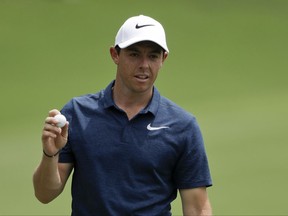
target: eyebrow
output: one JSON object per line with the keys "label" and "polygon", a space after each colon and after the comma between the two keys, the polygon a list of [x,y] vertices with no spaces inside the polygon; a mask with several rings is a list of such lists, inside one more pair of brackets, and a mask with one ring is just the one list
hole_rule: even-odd
{"label": "eyebrow", "polygon": [[139,49],[135,46],[131,45],[133,46],[130,46],[126,48],[128,51],[132,51],[139,52]]}

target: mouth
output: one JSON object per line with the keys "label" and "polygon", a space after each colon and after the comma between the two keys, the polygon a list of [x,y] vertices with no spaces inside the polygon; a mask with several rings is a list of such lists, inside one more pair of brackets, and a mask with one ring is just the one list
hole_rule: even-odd
{"label": "mouth", "polygon": [[149,76],[145,74],[137,74],[139,75],[135,75],[135,78],[141,81],[144,81],[148,80]]}

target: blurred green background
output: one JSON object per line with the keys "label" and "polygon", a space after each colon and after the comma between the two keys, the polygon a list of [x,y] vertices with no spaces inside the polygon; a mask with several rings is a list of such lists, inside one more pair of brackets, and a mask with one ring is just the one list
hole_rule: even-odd
{"label": "blurred green background", "polygon": [[[0,86],[1,102],[0,123],[0,215],[69,215],[71,199],[70,194],[70,180],[62,195],[48,205],[40,204],[33,196],[32,175],[41,158],[42,151],[40,139],[43,122],[49,110],[53,108],[60,109],[72,97],[95,92],[105,87],[115,77],[115,67],[109,56],[109,49],[120,26],[128,17],[140,14],[152,16],[163,24],[166,30],[170,54],[158,78],[156,85],[162,94],[196,115],[203,131],[214,184],[208,191],[215,215],[288,215],[287,195],[288,165],[287,151],[288,107],[288,59],[288,0],[181,0],[177,1],[151,0],[141,1],[123,0],[119,1],[89,0],[0,0]],[[173,203],[173,215],[181,215],[180,198]]]}

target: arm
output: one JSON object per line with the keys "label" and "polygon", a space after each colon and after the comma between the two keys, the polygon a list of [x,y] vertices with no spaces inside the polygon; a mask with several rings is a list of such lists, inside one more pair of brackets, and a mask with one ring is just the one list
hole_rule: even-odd
{"label": "arm", "polygon": [[212,211],[207,192],[205,187],[200,187],[202,188],[186,189],[180,189],[180,194],[182,203],[183,215],[188,216],[210,216],[212,215]]}
{"label": "arm", "polygon": [[[43,154],[42,159],[33,176],[33,183],[34,187],[35,195],[39,201],[43,203],[47,203],[51,201],[55,198],[62,192],[73,167],[73,164],[63,164],[57,162],[59,157],[58,153],[55,157],[48,157]],[[42,142],[43,150],[49,155],[53,155],[66,145],[68,134],[68,123],[62,128],[56,127],[57,121],[53,118],[56,114],[61,113],[57,110],[53,110],[49,112],[49,117],[47,117],[45,123],[44,128],[42,134]]]}
{"label": "arm", "polygon": [[58,156],[53,158],[49,158],[45,156],[43,156],[40,164],[37,168],[33,176],[33,182],[35,195],[40,202],[44,203],[48,203],[57,197],[63,190],[70,174],[73,168],[73,164],[65,163],[58,163]]}

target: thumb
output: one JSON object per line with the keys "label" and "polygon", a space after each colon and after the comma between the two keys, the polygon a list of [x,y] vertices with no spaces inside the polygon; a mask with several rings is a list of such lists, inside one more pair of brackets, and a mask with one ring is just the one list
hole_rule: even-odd
{"label": "thumb", "polygon": [[49,111],[49,117],[53,117],[57,115],[57,114],[61,114],[59,110],[55,109],[53,109]]}
{"label": "thumb", "polygon": [[67,121],[66,124],[64,127],[58,129],[62,130],[61,131],[60,134],[58,134],[55,140],[55,144],[58,149],[60,149],[65,148],[63,147],[67,144],[68,138],[68,129],[69,125],[68,127],[69,123]]}
{"label": "thumb", "polygon": [[69,138],[68,137],[68,134],[69,122],[67,121],[64,127],[61,128],[61,136],[65,139]]}
{"label": "thumb", "polygon": [[56,146],[58,149],[62,149],[67,143],[68,139],[68,129],[69,125],[68,127],[69,123],[67,121],[66,124],[64,127],[58,129],[62,130],[61,131],[61,133],[57,137],[55,141],[56,141]]}

